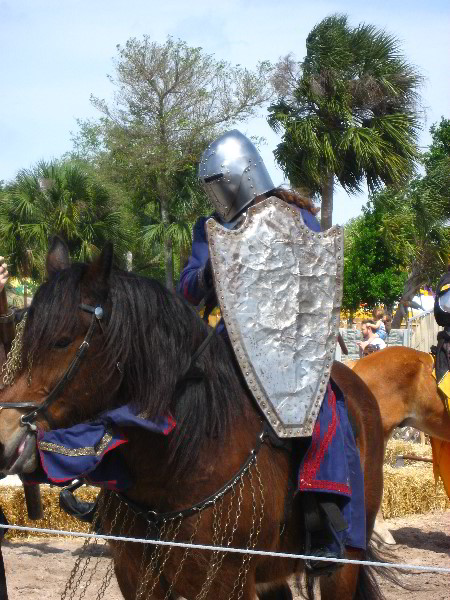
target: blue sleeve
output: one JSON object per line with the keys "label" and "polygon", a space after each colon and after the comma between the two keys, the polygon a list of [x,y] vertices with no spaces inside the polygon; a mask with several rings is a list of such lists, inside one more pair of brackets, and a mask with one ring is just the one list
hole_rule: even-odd
{"label": "blue sleeve", "polygon": [[303,218],[305,225],[310,229],[315,232],[319,232],[321,231],[321,227],[319,222],[316,217],[307,210],[305,209],[300,209],[301,214]]}
{"label": "blue sleeve", "polygon": [[177,286],[177,291],[183,295],[186,300],[197,306],[203,298],[206,290],[202,284],[201,273],[209,257],[209,249],[206,237],[205,228],[205,224],[208,218],[206,217],[200,217],[197,221],[193,229],[193,239],[191,256],[189,258],[181,273],[179,282]]}

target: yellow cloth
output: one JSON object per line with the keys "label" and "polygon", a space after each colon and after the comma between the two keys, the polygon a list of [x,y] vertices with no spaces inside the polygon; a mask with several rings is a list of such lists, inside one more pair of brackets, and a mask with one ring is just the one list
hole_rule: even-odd
{"label": "yellow cloth", "polygon": [[442,479],[447,496],[450,498],[450,442],[431,437],[431,442],[433,457],[433,470],[436,482],[440,478]]}
{"label": "yellow cloth", "polygon": [[[439,389],[443,392],[445,396],[444,403],[446,410],[450,415],[450,373],[448,370],[439,383],[437,384]],[[436,380],[436,374],[434,368],[432,374]]]}

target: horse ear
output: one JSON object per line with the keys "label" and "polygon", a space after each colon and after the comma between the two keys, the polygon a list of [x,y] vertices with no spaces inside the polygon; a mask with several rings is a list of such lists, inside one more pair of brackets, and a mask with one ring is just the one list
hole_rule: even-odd
{"label": "horse ear", "polygon": [[109,285],[109,280],[113,263],[113,245],[109,242],[103,249],[101,253],[89,266],[83,279],[83,283],[89,287],[101,288],[101,291],[107,293],[107,289]]}
{"label": "horse ear", "polygon": [[48,279],[52,279],[58,272],[64,269],[69,268],[71,263],[70,259],[69,250],[63,239],[58,236],[54,236],[52,240],[51,245],[46,258],[46,268]]}

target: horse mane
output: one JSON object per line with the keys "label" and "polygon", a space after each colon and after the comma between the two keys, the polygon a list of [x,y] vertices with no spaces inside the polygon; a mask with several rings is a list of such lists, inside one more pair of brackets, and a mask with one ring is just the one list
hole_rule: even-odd
{"label": "horse mane", "polygon": [[[105,375],[105,381],[117,375],[116,366],[120,361],[124,375],[115,395],[114,406],[131,402],[140,414],[150,419],[170,413],[175,417],[177,425],[170,437],[171,461],[172,474],[176,475],[190,463],[194,463],[202,445],[208,438],[225,436],[234,420],[242,413],[246,396],[242,377],[228,341],[222,335],[215,335],[196,362],[196,378],[184,380],[182,376],[190,366],[191,357],[206,337],[209,329],[196,312],[183,298],[170,292],[156,281],[120,270],[112,270],[107,301],[102,303],[105,311],[105,338],[101,356],[94,356],[99,368]],[[80,326],[81,312],[78,308],[82,290],[95,303],[99,301],[96,289],[84,290],[82,281],[89,265],[77,263],[43,284],[36,293],[30,308],[24,338],[22,361],[24,365],[30,355],[36,365],[58,339],[72,335]]]}

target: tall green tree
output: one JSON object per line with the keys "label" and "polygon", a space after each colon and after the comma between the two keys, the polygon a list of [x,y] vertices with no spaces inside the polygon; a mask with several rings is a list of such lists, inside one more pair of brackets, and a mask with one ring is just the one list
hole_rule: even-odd
{"label": "tall green tree", "polygon": [[379,206],[369,203],[363,210],[363,214],[350,222],[345,226],[344,276],[342,307],[353,313],[363,303],[373,306],[381,304],[391,307],[402,294],[404,283],[407,277],[406,271],[384,241],[380,229],[382,214]]}
{"label": "tall green tree", "polygon": [[0,199],[0,245],[1,253],[8,257],[11,273],[20,277],[31,276],[41,280],[45,272],[45,260],[49,240],[52,235],[58,234],[67,241],[73,259],[84,261],[90,259],[109,241],[114,240],[117,256],[121,257],[128,246],[131,236],[127,223],[120,210],[120,199],[114,197],[107,188],[96,181],[95,177],[89,176],[77,165],[69,163],[50,163],[40,162],[33,169],[20,171],[15,180],[4,187]]}
{"label": "tall green tree", "polygon": [[92,96],[92,102],[102,115],[98,122],[81,124],[75,147],[76,152],[97,161],[135,189],[138,201],[148,200],[146,205],[154,220],[144,232],[147,241],[159,242],[163,246],[166,286],[173,288],[173,250],[186,236],[186,224],[189,219],[181,218],[180,208],[188,197],[192,203],[200,202],[198,193],[182,195],[181,205],[179,191],[180,179],[184,179],[184,191],[191,180],[190,172],[207,144],[225,128],[229,128],[253,115],[272,96],[269,81],[271,66],[266,62],[260,63],[254,71],[231,65],[203,52],[201,48],[188,46],[184,41],[168,38],[164,44],[158,44],[145,35],[142,39],[133,38],[117,48],[118,56],[115,62],[115,74],[109,78],[115,90],[114,100],[111,104]]}
{"label": "tall green tree", "polygon": [[290,55],[278,62],[273,81],[279,95],[278,101],[270,107],[269,123],[277,131],[282,133],[282,140],[275,152],[276,159],[293,185],[306,187],[322,198],[321,223],[324,230],[332,225],[333,191],[337,180],[348,193],[359,192],[365,181],[372,194],[383,184],[404,184],[412,173],[418,156],[417,141],[419,119],[418,106],[418,91],[422,79],[415,67],[408,63],[400,49],[400,43],[395,37],[368,24],[361,24],[354,28],[350,26],[346,15],[334,15],[326,18],[313,28],[306,40],[307,53],[302,63],[296,63]]}
{"label": "tall green tree", "polygon": [[417,293],[421,286],[432,283],[438,279],[449,263],[450,255],[450,123],[449,119],[442,119],[440,123],[431,127],[432,142],[429,149],[422,157],[426,175],[413,181],[403,193],[381,195],[379,200],[383,205],[384,214],[381,225],[381,234],[391,250],[404,265],[408,275],[400,301],[399,308],[394,316],[393,326],[399,327],[405,314],[405,304]]}

